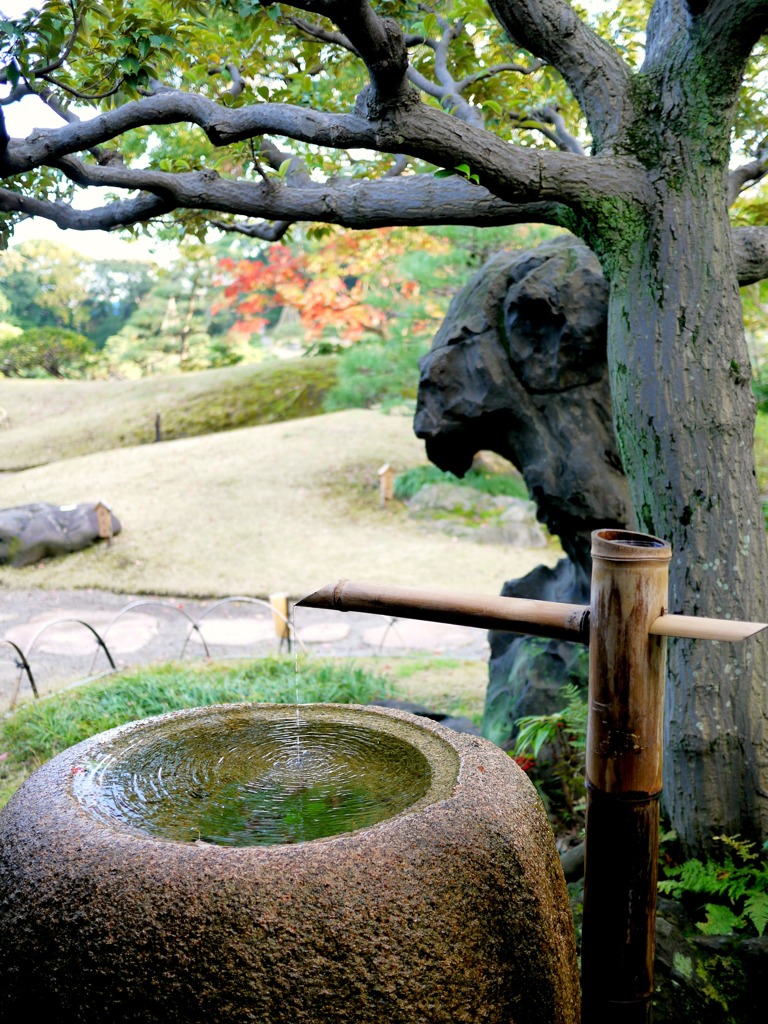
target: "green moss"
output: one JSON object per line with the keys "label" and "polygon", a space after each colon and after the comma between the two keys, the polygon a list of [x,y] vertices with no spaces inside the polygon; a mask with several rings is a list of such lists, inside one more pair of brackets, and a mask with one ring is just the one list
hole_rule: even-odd
{"label": "green moss", "polygon": [[646,244],[649,236],[649,215],[641,202],[620,197],[594,195],[583,200],[581,211],[581,229],[579,233],[596,254],[609,281],[619,280],[637,258],[638,248]]}
{"label": "green moss", "polygon": [[336,384],[337,357],[326,356],[284,362],[251,368],[251,372],[242,376],[222,379],[208,391],[200,393],[171,408],[162,419],[162,435],[167,440],[322,414],[325,396]]}

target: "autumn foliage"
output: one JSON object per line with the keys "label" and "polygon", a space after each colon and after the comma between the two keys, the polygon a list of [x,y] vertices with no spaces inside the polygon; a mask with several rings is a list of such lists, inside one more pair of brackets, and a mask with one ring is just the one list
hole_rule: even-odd
{"label": "autumn foliage", "polygon": [[247,333],[261,333],[269,322],[268,311],[286,307],[297,310],[306,340],[313,341],[328,333],[347,342],[354,342],[366,334],[384,335],[387,321],[400,310],[403,303],[412,304],[420,298],[420,284],[408,276],[402,261],[414,244],[432,253],[445,246],[446,242],[425,234],[392,229],[375,232],[336,232],[325,244],[310,251],[295,251],[283,244],[273,244],[260,259],[222,259],[219,265],[224,285],[225,302],[235,307],[238,317],[235,328]]}

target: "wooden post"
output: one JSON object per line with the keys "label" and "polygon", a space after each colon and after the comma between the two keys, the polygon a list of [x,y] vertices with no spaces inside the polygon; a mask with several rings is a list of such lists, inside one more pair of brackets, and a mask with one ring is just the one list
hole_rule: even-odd
{"label": "wooden post", "polygon": [[378,471],[380,487],[380,498],[381,506],[385,507],[388,501],[392,500],[394,496],[394,486],[395,470],[388,464],[383,464]]}
{"label": "wooden post", "polygon": [[276,637],[282,642],[286,640],[290,643],[290,629],[289,616],[288,595],[284,593],[277,593],[269,595],[269,602],[272,608],[273,622]]}
{"label": "wooden post", "polygon": [[582,1017],[585,1022],[619,1021],[623,1024],[649,1024],[652,1015],[659,824],[659,799],[661,795],[665,656],[666,637],[648,634],[651,624],[666,612],[670,547],[663,540],[626,531],[604,530],[592,533],[593,568],[590,617],[590,658],[586,770],[587,802],[582,959]]}

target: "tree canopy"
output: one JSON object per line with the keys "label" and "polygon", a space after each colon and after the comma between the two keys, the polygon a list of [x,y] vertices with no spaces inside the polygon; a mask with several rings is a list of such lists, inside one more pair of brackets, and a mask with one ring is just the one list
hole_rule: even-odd
{"label": "tree canopy", "polygon": [[[0,208],[5,239],[21,218],[38,215],[67,228],[153,230],[204,237],[209,228],[275,242],[297,223],[367,228],[399,225],[547,223],[584,238],[599,258],[610,287],[608,354],[615,426],[639,528],[669,539],[675,553],[670,599],[672,610],[753,619],[767,617],[768,556],[751,446],[754,406],[737,285],[768,276],[767,206],[759,187],[768,167],[765,143],[766,0],[660,0],[581,8],[562,0],[463,0],[434,7],[408,0],[304,0],[289,4],[236,0],[205,4],[160,0],[50,0],[1,27]],[[768,746],[765,645],[752,643],[740,651],[680,641],[670,646],[665,794],[675,824],[689,851],[707,847],[713,831],[768,835]],[[17,104],[51,108],[61,123],[13,138],[10,113]],[[99,186],[110,191],[86,209],[75,201],[78,192]]]}

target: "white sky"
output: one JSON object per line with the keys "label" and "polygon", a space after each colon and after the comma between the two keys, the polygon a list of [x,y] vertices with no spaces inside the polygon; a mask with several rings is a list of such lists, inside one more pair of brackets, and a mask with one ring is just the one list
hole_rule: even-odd
{"label": "white sky", "polygon": [[[29,240],[43,239],[67,246],[94,259],[155,259],[168,258],[169,243],[160,243],[144,238],[135,240],[125,239],[114,232],[62,230],[52,223],[41,218],[33,218],[23,222],[15,230],[13,240],[14,244]],[[20,102],[4,108],[7,130],[12,137],[25,138],[33,128],[58,127],[63,123],[44,103],[32,97],[27,97]],[[9,18],[18,17],[31,7],[39,5],[26,0],[0,0],[0,15]],[[103,190],[90,189],[83,192],[74,205],[81,208],[98,206],[102,201]],[[89,116],[87,111],[82,116]]]}

